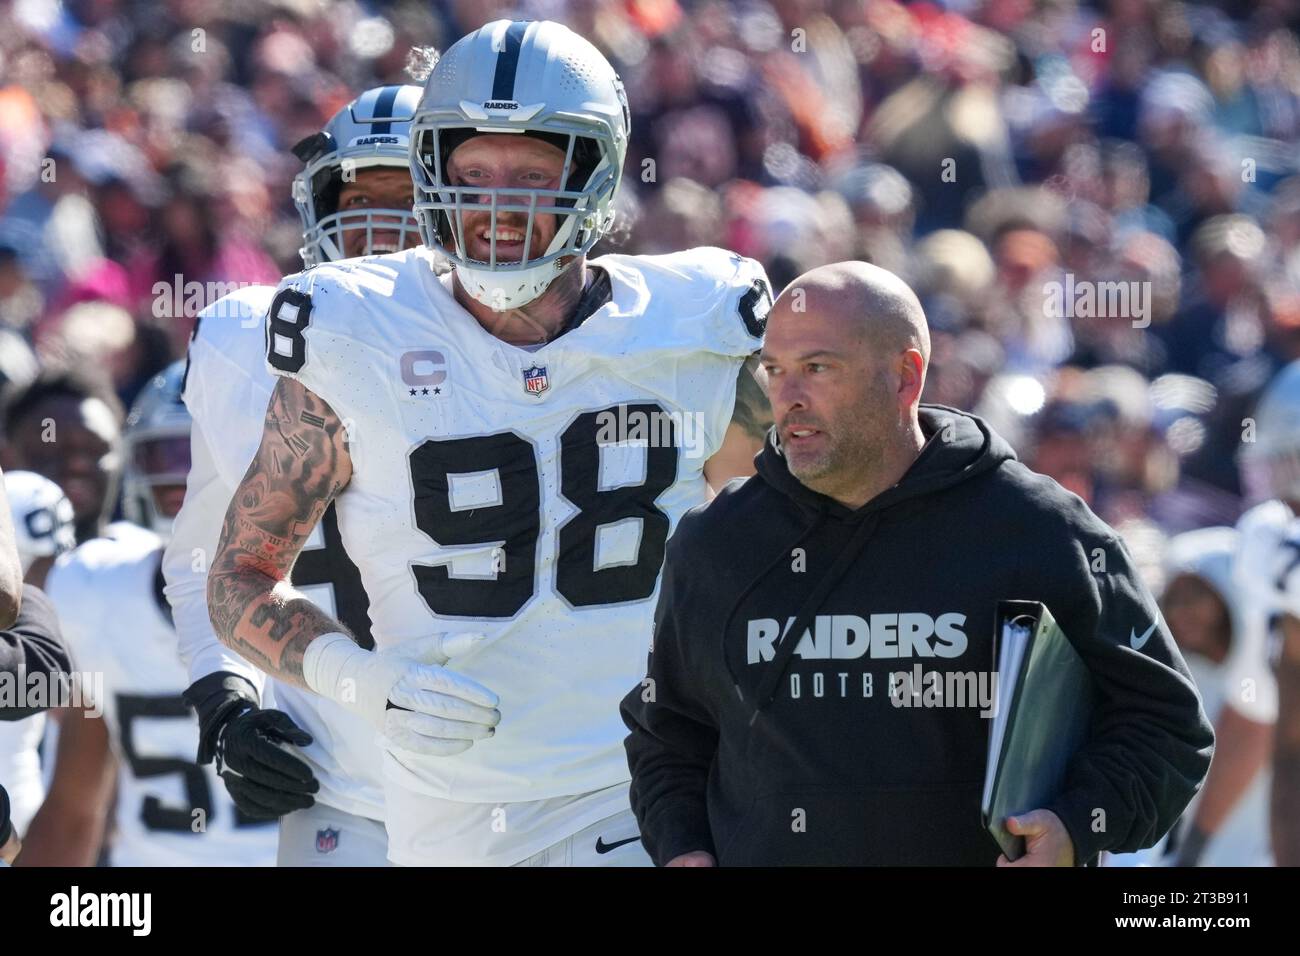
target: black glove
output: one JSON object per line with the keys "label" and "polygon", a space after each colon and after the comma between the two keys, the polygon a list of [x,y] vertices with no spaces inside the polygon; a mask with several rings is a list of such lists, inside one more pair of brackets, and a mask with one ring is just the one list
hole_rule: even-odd
{"label": "black glove", "polygon": [[185,692],[185,699],[198,711],[200,723],[199,764],[216,760],[216,767],[233,801],[244,815],[253,819],[270,820],[313,805],[319,786],[309,765],[280,745],[307,746],[313,738],[281,711],[260,709],[256,690],[244,678],[221,671],[200,679]]}
{"label": "black glove", "polygon": [[301,747],[312,743],[312,737],[296,725],[288,715],[279,710],[263,710],[249,706],[228,720],[218,736],[216,762],[218,771],[235,803],[247,816],[257,819],[274,819],[289,813],[312,806],[319,784],[308,764],[279,745],[285,743]]}

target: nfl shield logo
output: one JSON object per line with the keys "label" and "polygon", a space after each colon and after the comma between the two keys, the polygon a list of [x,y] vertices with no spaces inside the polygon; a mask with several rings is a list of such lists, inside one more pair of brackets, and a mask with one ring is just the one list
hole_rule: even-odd
{"label": "nfl shield logo", "polygon": [[332,852],[338,847],[339,833],[338,829],[328,828],[326,829],[318,830],[316,838],[316,848],[318,853],[325,854]]}
{"label": "nfl shield logo", "polygon": [[524,386],[526,391],[530,394],[538,395],[548,389],[549,383],[546,367],[534,366],[523,370]]}

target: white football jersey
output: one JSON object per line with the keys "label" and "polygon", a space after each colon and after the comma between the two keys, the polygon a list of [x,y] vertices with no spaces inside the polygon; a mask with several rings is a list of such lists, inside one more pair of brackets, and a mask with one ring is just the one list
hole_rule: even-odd
{"label": "white football jersey", "polygon": [[[192,459],[184,505],[175,522],[164,560],[167,598],[173,606],[182,658],[188,663],[190,683],[218,670],[242,674],[260,689],[268,681],[264,674],[220,642],[211,626],[206,597],[208,557],[215,553],[227,507],[258,447],[275,378],[265,364],[265,315],[275,288],[260,285],[238,290],[201,312],[191,344],[183,397],[192,417]],[[281,708],[314,739],[302,752],[321,784],[316,801],[349,813],[382,820],[381,754],[368,723],[333,702],[296,687],[270,679],[270,693],[264,695],[264,705]],[[355,567],[342,549],[333,507],[313,531],[292,572],[292,581],[307,597],[342,622],[369,647],[368,602]]]}
{"label": "white football jersey", "polygon": [[18,721],[0,723],[0,782],[8,792],[11,805],[10,814],[15,829],[21,836],[44,800],[45,792],[39,749],[45,731],[47,718],[45,714],[36,714]]}
{"label": "white football jersey", "polygon": [[[41,744],[46,741],[46,754],[56,753],[58,724],[49,724],[46,714],[40,713],[16,722],[0,722],[0,780],[9,794],[11,805],[11,820],[21,836],[45,799],[48,781],[52,774],[52,761],[43,766],[41,758]],[[113,538],[151,533],[124,521],[112,522],[105,530],[105,536]]]}
{"label": "white football jersey", "polygon": [[155,534],[141,533],[113,539],[95,538],[62,557],[51,570],[46,589],[59,614],[63,632],[79,671],[102,674],[102,709],[118,765],[115,829],[109,857],[114,866],[246,866],[275,865],[276,831],[274,823],[242,820],[213,766],[197,766],[198,718],[180,695],[190,682],[176,651],[176,639],[168,611],[161,602],[160,562],[162,542]]}
{"label": "white football jersey", "polygon": [[497,692],[503,717],[495,735],[459,755],[403,764],[388,758],[384,767],[395,785],[450,801],[516,803],[598,791],[629,780],[618,703],[642,679],[665,543],[684,511],[708,500],[703,465],[720,446],[733,411],[739,367],[759,346],[771,294],[759,264],[721,249],[704,248],[663,256],[604,256],[590,262],[610,278],[611,298],[576,328],[535,350],[520,349],[493,336],[454,300],[449,277],[436,277],[427,248],[326,265],[284,280],[270,309],[267,359],[277,372],[297,379],[331,406],[347,430],[352,479],[336,501],[343,540],[365,583],[376,645],[384,648],[439,631],[476,631],[489,637],[474,652],[447,665]]}
{"label": "white football jersey", "polygon": [[[1232,866],[1273,866],[1269,828],[1269,811],[1272,774],[1269,765],[1257,774],[1208,843],[1198,865],[1205,867]],[[1186,654],[1185,660],[1201,695],[1203,708],[1211,724],[1217,724],[1221,716],[1226,693],[1234,689],[1225,683],[1223,664],[1216,665],[1196,654]],[[1202,788],[1183,815],[1186,820],[1194,819],[1199,802],[1204,793]]]}
{"label": "white football jersey", "polygon": [[1259,723],[1276,722],[1278,703],[1276,678],[1269,661],[1269,644],[1272,618],[1277,609],[1275,586],[1284,552],[1287,530],[1293,519],[1290,509],[1281,501],[1273,500],[1255,506],[1238,520],[1239,543],[1233,566],[1233,581],[1238,590],[1240,615],[1239,625],[1228,660],[1224,663],[1226,703],[1247,718]]}

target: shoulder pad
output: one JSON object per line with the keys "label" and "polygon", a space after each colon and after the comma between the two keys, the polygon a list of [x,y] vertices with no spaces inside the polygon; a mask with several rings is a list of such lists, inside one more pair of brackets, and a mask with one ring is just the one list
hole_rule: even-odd
{"label": "shoulder pad", "polygon": [[699,247],[665,255],[641,256],[610,255],[597,258],[593,263],[634,277],[644,284],[651,302],[658,305],[658,312],[682,319],[694,327],[693,337],[701,337],[701,347],[733,355],[747,356],[760,348],[773,298],[771,287],[763,268],[757,261],[717,247]]}

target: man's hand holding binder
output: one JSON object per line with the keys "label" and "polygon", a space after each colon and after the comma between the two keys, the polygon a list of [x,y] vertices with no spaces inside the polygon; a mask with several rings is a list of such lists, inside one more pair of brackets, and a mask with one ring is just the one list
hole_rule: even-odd
{"label": "man's hand holding binder", "polygon": [[1026,853],[1015,861],[1009,861],[1005,854],[1000,855],[996,863],[997,867],[1071,867],[1075,865],[1074,846],[1065,827],[1058,817],[1049,810],[1037,809],[1017,816],[1007,817],[1005,826],[1009,832],[1025,839]]}
{"label": "man's hand holding binder", "polygon": [[998,672],[996,707],[990,734],[982,814],[984,824],[1004,851],[997,861],[997,866],[1073,866],[1077,860],[1073,841],[1060,818],[1044,806],[1060,794],[1070,762],[1085,739],[1094,705],[1095,688],[1085,665],[1044,604],[1031,601],[1005,601],[1000,603],[995,633],[994,651]]}

